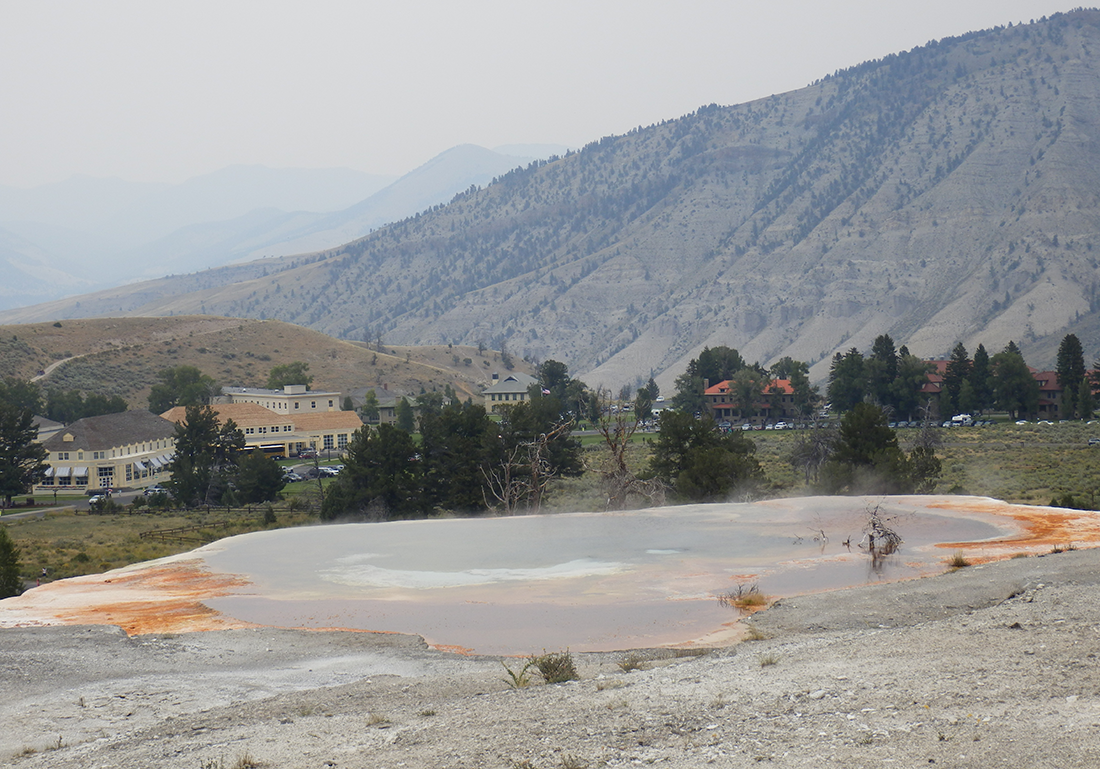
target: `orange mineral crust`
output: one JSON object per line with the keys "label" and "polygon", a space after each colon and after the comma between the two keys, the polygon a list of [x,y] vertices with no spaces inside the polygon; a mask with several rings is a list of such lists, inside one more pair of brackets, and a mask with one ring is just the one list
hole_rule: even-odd
{"label": "orange mineral crust", "polygon": [[970,513],[986,514],[1009,518],[1019,525],[1020,533],[1012,536],[977,542],[958,542],[943,543],[937,546],[944,549],[964,550],[979,560],[993,560],[1021,553],[1047,552],[1056,547],[1094,547],[1100,545],[1100,513],[1090,511],[1012,504],[992,499],[964,498],[956,501],[938,500],[927,504],[928,508]]}
{"label": "orange mineral crust", "polygon": [[108,624],[120,626],[128,635],[247,628],[256,626],[217,613],[204,605],[203,600],[226,594],[247,585],[247,581],[231,575],[212,573],[195,561],[177,561],[69,579],[37,587],[18,597],[5,599],[0,612],[0,626]]}

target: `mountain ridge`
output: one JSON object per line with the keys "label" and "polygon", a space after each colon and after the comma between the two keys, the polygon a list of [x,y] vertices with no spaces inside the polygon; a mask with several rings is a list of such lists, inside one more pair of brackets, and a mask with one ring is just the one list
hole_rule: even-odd
{"label": "mountain ridge", "polygon": [[[995,349],[1014,339],[1027,354],[1049,355],[1053,340],[1071,327],[1089,331],[1085,350],[1095,351],[1100,220],[1100,12],[1082,9],[1030,24],[968,33],[846,69],[799,90],[729,107],[709,105],[683,117],[599,140],[576,152],[503,174],[485,188],[472,187],[451,201],[347,244],[308,256],[263,260],[265,274],[212,271],[161,285],[149,300],[120,294],[84,300],[96,313],[153,314],[204,312],[243,317],[275,317],[350,339],[383,337],[392,344],[485,343],[533,359],[561,359],[590,383],[616,386],[655,375],[665,388],[704,345],[726,344],[765,364],[785,355],[811,362],[816,379],[825,376],[833,352],[854,346],[865,350],[883,332],[925,358],[947,354],[956,342]],[[72,303],[53,304],[42,312],[81,313]]]}

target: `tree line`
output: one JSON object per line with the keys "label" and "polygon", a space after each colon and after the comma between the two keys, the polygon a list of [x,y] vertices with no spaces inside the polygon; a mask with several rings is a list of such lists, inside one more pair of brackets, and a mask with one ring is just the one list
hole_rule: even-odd
{"label": "tree line", "polygon": [[[875,338],[870,354],[865,357],[856,347],[834,356],[831,367],[827,395],[831,409],[844,413],[863,401],[877,405],[896,417],[911,420],[927,414],[931,394],[923,391],[935,366],[910,354],[905,345],[897,350],[888,334]],[[961,413],[983,413],[995,410],[1004,411],[1013,419],[1039,412],[1040,388],[1016,343],[1010,341],[1002,351],[990,356],[983,344],[979,344],[972,357],[961,342],[956,344],[944,368],[938,400],[939,415],[946,416]],[[1100,386],[1100,381],[1086,371],[1081,343],[1075,335],[1067,334],[1060,343],[1055,374],[1062,391],[1062,417],[1090,419],[1095,411],[1093,388]]]}

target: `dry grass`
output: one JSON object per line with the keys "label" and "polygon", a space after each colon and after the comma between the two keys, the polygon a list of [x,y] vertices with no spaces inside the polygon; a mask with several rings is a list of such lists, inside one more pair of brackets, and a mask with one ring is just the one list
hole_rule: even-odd
{"label": "dry grass", "polygon": [[768,603],[768,598],[759,592],[758,585],[739,585],[737,589],[718,596],[719,605],[735,608],[743,612],[750,612],[765,607]]}
{"label": "dry grass", "polygon": [[[165,511],[148,511],[133,515],[125,513],[96,515],[57,512],[38,518],[25,519],[7,524],[9,534],[21,551],[21,562],[26,573],[36,575],[45,567],[51,580],[103,572],[123,566],[192,550],[203,542],[187,541],[160,541],[139,538],[141,532],[230,521],[229,528],[209,529],[199,533],[210,540],[268,528],[263,522],[263,508],[254,505],[251,510],[235,508],[228,512],[223,508],[195,512]],[[303,511],[293,512],[285,503],[277,508],[279,525],[284,527],[301,525],[314,520],[315,516]]]}
{"label": "dry grass", "polygon": [[956,570],[968,567],[972,564],[961,551],[955,551],[952,556],[948,561],[948,565],[952,570]]}

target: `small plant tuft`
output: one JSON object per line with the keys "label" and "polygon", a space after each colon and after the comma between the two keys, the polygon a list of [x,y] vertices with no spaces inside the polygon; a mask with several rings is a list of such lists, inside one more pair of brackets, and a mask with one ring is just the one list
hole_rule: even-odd
{"label": "small plant tuft", "polygon": [[758,627],[747,623],[743,640],[748,641],[756,641],[767,640],[770,636]]}
{"label": "small plant tuft", "polygon": [[385,726],[390,724],[390,720],[385,715],[373,712],[368,715],[367,724],[369,726]]}
{"label": "small plant tuft", "polygon": [[747,612],[767,606],[768,600],[759,590],[757,584],[751,585],[739,585],[735,590],[719,595],[717,600],[722,606],[735,608],[743,612]]}
{"label": "small plant tuft", "polygon": [[948,562],[949,567],[954,570],[956,570],[968,567],[972,564],[961,551],[956,551]]}
{"label": "small plant tuft", "polygon": [[512,689],[521,689],[526,688],[531,685],[530,669],[534,664],[534,658],[529,658],[523,666],[517,671],[509,667],[507,663],[502,661],[502,663],[508,675],[504,680]]}
{"label": "small plant tuft", "polygon": [[774,654],[768,654],[759,658],[759,662],[762,667],[766,667],[774,665],[779,662],[779,657]]}
{"label": "small plant tuft", "polygon": [[624,672],[631,672],[637,670],[641,670],[645,669],[646,661],[644,657],[636,653],[630,653],[619,660],[617,664],[620,669]]}

